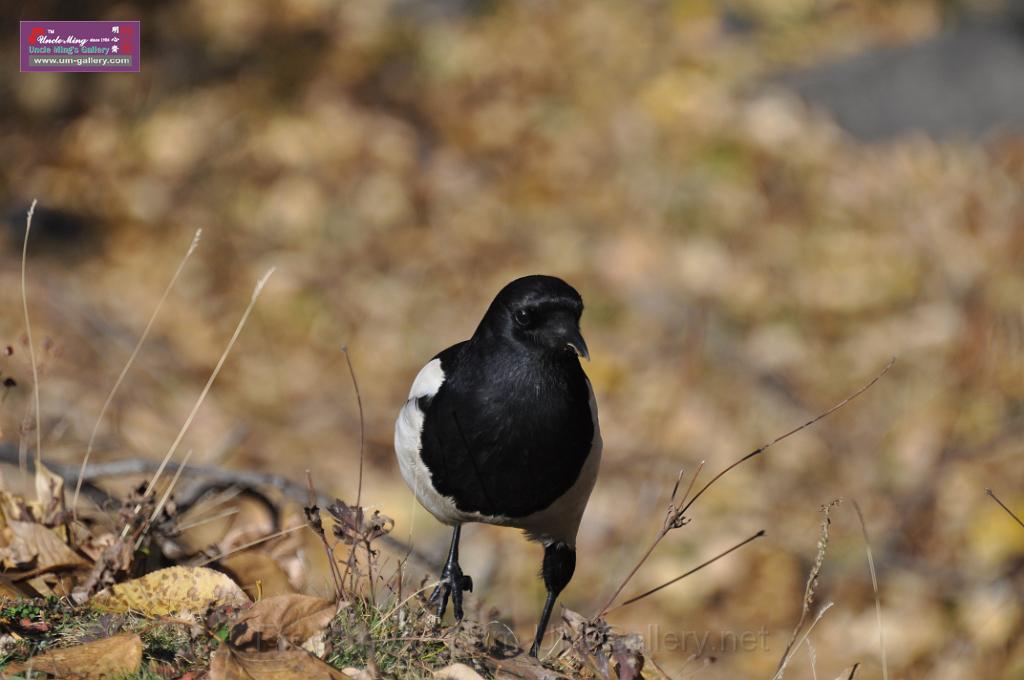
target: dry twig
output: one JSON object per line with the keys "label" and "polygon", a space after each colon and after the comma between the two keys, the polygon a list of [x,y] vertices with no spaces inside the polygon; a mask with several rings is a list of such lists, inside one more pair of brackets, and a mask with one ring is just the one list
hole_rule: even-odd
{"label": "dry twig", "polygon": [[111,404],[115,395],[125,378],[136,357],[144,344],[161,309],[182,272],[187,262],[197,247],[202,233],[202,229],[197,229],[189,247],[158,301],[142,333],[138,339],[124,366],[107,395],[98,415],[89,439],[82,462],[71,505],[72,515],[77,520],[77,505],[82,485],[82,476],[90,459],[98,432],[105,415]]}
{"label": "dry twig", "polygon": [[1020,525],[1024,528],[1024,522],[1005,504],[997,497],[991,489],[986,489],[986,493],[1012,518]]}
{"label": "dry twig", "polygon": [[[841,499],[835,499],[820,508],[823,516],[815,559],[807,578],[800,616],[792,632],[791,637],[785,649],[776,671],[776,677],[780,677],[786,665],[796,650],[797,639],[814,602],[814,598],[819,576],[823,565],[829,541],[831,520],[830,513],[832,509],[841,503]],[[819,614],[819,618],[824,613],[823,609]]]}
{"label": "dry twig", "polygon": [[874,596],[879,639],[883,680],[888,680],[888,671],[882,609],[874,560],[865,521],[860,506],[854,499],[853,503],[862,531]]}
{"label": "dry twig", "polygon": [[[248,304],[233,333],[199,396],[190,412],[153,476],[150,480],[143,494],[143,498],[147,498],[152,492],[163,471],[173,456],[184,437],[222,368],[230,352],[241,333],[267,281],[274,272],[272,267],[257,281]],[[130,531],[131,523],[127,523],[120,537],[125,538]],[[135,515],[141,510],[141,504],[135,508]]]}
{"label": "dry twig", "polygon": [[703,461],[698,466],[683,498],[678,504],[674,501],[684,473],[681,469],[674,486],[665,520],[662,527],[649,547],[619,585],[613,594],[599,611],[598,617],[603,616],[628,583],[650,556],[669,531],[687,525],[690,520],[686,513],[695,502],[719,480],[729,472],[745,462],[763,453],[776,444],[809,427],[840,409],[872,387],[876,383],[889,371],[895,362],[893,357],[874,378],[849,396],[803,424],[792,429],[742,457],[725,468],[705,484],[688,500],[689,495],[703,466]]}
{"label": "dry twig", "polygon": [[27,248],[32,225],[32,220],[38,199],[34,199],[27,213],[26,220],[26,229],[24,237],[21,259],[21,294],[25,326],[33,378],[33,393],[34,401],[36,438],[35,459],[37,466],[41,461],[41,420],[38,367],[32,333],[28,307],[26,277]]}

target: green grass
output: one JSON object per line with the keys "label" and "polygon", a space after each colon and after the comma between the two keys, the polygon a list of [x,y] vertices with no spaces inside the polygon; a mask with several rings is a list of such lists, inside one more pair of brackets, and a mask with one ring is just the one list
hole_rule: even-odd
{"label": "green grass", "polygon": [[328,628],[327,640],[331,650],[325,658],[326,662],[339,669],[349,667],[364,668],[369,664],[371,651],[380,671],[386,675],[407,678],[432,678],[432,672],[452,662],[452,654],[448,645],[442,638],[444,631],[434,628],[431,615],[417,605],[405,606],[394,612],[393,605],[372,606],[368,600],[360,600],[341,611]]}

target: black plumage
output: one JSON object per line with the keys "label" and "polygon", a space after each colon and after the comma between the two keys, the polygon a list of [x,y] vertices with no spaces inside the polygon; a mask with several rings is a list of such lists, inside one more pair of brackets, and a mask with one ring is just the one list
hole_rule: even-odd
{"label": "black plumage", "polygon": [[[437,395],[421,406],[425,414],[420,453],[438,492],[454,499],[457,509],[491,516],[522,517],[546,508],[573,485],[590,450],[594,429],[590,411],[586,378],[575,355],[564,352],[530,361],[513,343],[479,343],[462,342],[437,355],[447,379]],[[488,364],[488,374],[482,377],[472,364]],[[523,364],[537,364],[524,371]]]}
{"label": "black plumage", "polygon": [[472,590],[472,582],[458,567],[458,545],[462,523],[481,522],[517,527],[546,547],[542,572],[549,594],[531,653],[536,653],[555,599],[571,578],[575,567],[575,536],[596,475],[601,446],[593,393],[577,356],[589,357],[578,324],[584,307],[578,293],[564,281],[550,276],[528,276],[509,283],[494,299],[472,337],[437,354],[419,374],[396,424],[396,448],[402,472],[420,502],[441,521],[454,527],[450,556],[435,594],[442,616],[450,594],[457,618],[462,616],[462,590]]}

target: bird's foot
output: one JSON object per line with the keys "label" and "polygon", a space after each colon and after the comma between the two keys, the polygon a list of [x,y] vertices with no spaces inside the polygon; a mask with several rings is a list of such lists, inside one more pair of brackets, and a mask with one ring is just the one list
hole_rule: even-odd
{"label": "bird's foot", "polygon": [[461,621],[464,615],[463,606],[463,595],[465,591],[472,592],[473,588],[472,577],[464,575],[458,563],[449,563],[443,569],[439,584],[435,588],[429,599],[430,604],[437,604],[437,616],[439,621],[443,618],[447,605],[449,597],[451,598],[456,621]]}

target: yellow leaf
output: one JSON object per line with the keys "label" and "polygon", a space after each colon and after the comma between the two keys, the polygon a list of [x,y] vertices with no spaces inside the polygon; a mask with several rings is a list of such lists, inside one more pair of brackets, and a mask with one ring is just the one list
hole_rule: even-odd
{"label": "yellow leaf", "polygon": [[324,629],[330,622],[338,610],[338,606],[321,598],[297,594],[290,594],[267,598],[253,605],[234,620],[230,635],[231,643],[237,647],[277,648],[276,639],[282,638],[296,645],[300,645]]}
{"label": "yellow leaf", "polygon": [[34,657],[23,663],[9,665],[3,669],[3,673],[8,676],[25,672],[29,669],[67,680],[110,680],[128,675],[137,671],[142,661],[143,646],[138,634],[122,634],[93,642],[61,649],[52,650]]}
{"label": "yellow leaf", "polygon": [[94,607],[107,611],[118,612],[132,611],[148,616],[202,616],[211,605],[224,605],[243,606],[251,601],[233,580],[224,574],[204,567],[191,567],[175,566],[153,572],[137,579],[114,585],[96,594],[91,601]]}
{"label": "yellow leaf", "polygon": [[250,653],[234,650],[225,645],[218,648],[211,658],[210,680],[290,680],[301,677],[305,680],[349,680],[341,672],[303,651],[296,650]]}

